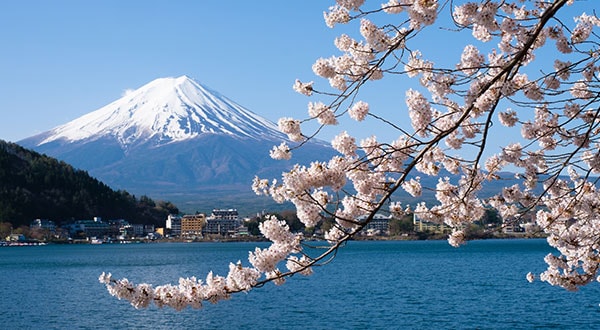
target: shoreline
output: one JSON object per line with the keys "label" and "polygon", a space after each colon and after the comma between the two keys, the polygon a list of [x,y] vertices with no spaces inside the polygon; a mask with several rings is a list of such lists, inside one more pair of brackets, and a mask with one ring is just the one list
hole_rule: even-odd
{"label": "shoreline", "polygon": [[[142,239],[118,240],[87,240],[41,241],[25,241],[21,242],[7,241],[0,241],[0,247],[40,246],[53,244],[62,245],[92,245],[115,244],[146,244],[177,243],[225,243],[248,242],[268,242],[270,241],[262,237],[211,237],[190,239],[182,238]],[[405,235],[383,236],[375,236],[357,235],[350,239],[350,241],[426,241],[447,240],[447,234],[441,234],[422,235],[410,234]],[[476,235],[468,238],[466,241],[494,239],[537,239],[546,238],[545,235],[522,233],[504,234]],[[304,238],[304,241],[326,241],[321,237]]]}

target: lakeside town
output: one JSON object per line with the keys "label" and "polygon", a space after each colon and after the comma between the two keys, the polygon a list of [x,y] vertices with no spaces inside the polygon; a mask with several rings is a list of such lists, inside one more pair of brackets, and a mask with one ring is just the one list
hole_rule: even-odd
{"label": "lakeside town", "polygon": [[[216,241],[263,240],[257,225],[267,217],[266,213],[258,214],[254,217],[240,217],[237,209],[213,209],[210,214],[201,213],[178,215],[168,215],[163,226],[130,223],[124,219],[105,220],[99,217],[71,221],[58,227],[54,221],[46,219],[33,219],[27,232],[13,232],[0,239],[0,246],[15,246],[42,245],[50,243],[94,244],[175,241],[189,242]],[[398,219],[377,213],[355,239],[445,239],[451,228],[446,225],[423,220],[413,214]],[[540,229],[529,219],[523,219],[518,222],[505,222],[492,214],[473,224],[467,231],[472,238],[515,237],[540,237]],[[283,217],[288,223],[293,231],[303,231],[307,238],[322,239],[324,231],[332,225],[324,219],[318,228],[304,228],[291,211]]]}

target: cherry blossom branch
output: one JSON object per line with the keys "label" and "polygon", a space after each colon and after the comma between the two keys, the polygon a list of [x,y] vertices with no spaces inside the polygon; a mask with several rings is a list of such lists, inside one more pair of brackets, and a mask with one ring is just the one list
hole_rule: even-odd
{"label": "cherry blossom branch", "polygon": [[[379,8],[368,8],[363,0],[339,0],[324,15],[328,27],[357,22],[359,39],[343,34],[334,41],[342,55],[318,59],[312,67],[316,75],[327,80],[332,91],[313,87],[314,83],[295,81],[294,90],[309,97],[319,96],[329,100],[309,102],[307,119],[281,118],[278,123],[279,129],[298,145],[290,147],[286,141],[273,148],[270,155],[276,159],[291,159],[293,150],[320,136],[324,127],[336,125],[343,115],[360,122],[371,118],[400,135],[395,141],[383,142],[372,136],[359,140],[346,131],[340,132],[330,144],[339,154],[328,160],[296,165],[278,180],[255,178],[252,188],[257,194],[266,195],[281,203],[288,201],[294,204],[299,220],[307,227],[315,227],[326,217],[334,224],[323,236],[330,245],[315,256],[305,252],[301,234],[291,233],[285,223],[273,218],[261,223],[261,232],[273,243],[267,248],[249,252],[250,267],[231,262],[229,274],[224,277],[209,274],[204,282],[193,278],[181,279],[178,286],[134,285],[125,279],[117,280],[103,273],[100,280],[114,296],[129,300],[135,307],[145,307],[152,303],[177,309],[201,306],[204,301],[215,302],[269,283],[280,284],[295,274],[309,275],[314,267],[328,263],[343,245],[361,231],[382,211],[397,217],[413,213],[423,220],[448,225],[453,229],[447,240],[456,247],[466,241],[470,224],[481,219],[489,207],[495,208],[505,223],[519,224],[528,213],[559,254],[545,257],[548,268],[537,276],[528,273],[528,280],[536,278],[572,290],[594,280],[600,267],[600,194],[597,187],[600,170],[600,78],[598,30],[600,18],[583,13],[575,17],[572,25],[560,16],[565,6],[578,4],[569,0],[541,1],[485,1],[464,2],[425,0],[390,0]],[[361,97],[365,84],[392,76],[417,82],[404,94],[409,117],[400,119],[376,112]],[[437,65],[418,50],[420,39],[432,27],[464,37],[470,31],[475,44],[465,44],[456,66]],[[518,183],[503,188],[500,194],[482,199],[482,187],[489,181],[503,181],[501,171],[508,167],[517,169]],[[425,190],[435,194],[435,203],[421,202],[411,207],[391,201],[401,190],[418,199]],[[507,134],[497,154],[487,155],[495,146],[490,146],[492,134]],[[446,5],[450,5],[452,30],[439,17]],[[378,26],[369,18],[375,15],[389,15],[389,23]],[[439,178],[435,186],[422,186],[421,175]],[[302,125],[315,120],[319,125],[312,133],[303,132]],[[462,150],[475,151],[471,156],[451,154]],[[549,53],[560,55],[554,60],[542,58]],[[486,45],[497,40],[496,48]],[[278,269],[284,263],[288,271]]]}

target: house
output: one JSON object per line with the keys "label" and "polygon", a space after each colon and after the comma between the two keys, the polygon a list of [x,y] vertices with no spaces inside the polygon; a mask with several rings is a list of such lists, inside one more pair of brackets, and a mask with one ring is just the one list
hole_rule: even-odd
{"label": "house", "polygon": [[111,234],[116,235],[120,235],[118,236],[122,239],[126,237],[129,237],[134,235],[134,229],[130,223],[124,219],[116,219],[114,220],[110,220],[108,221],[109,225],[111,228]]}
{"label": "house", "polygon": [[71,237],[83,236],[88,237],[101,237],[108,236],[114,234],[112,228],[108,223],[104,222],[98,217],[94,217],[94,220],[78,220],[66,226],[68,229]]}
{"label": "house", "polygon": [[203,233],[203,228],[207,221],[205,214],[199,213],[201,214],[188,215],[184,215],[181,219],[181,237],[201,237]]}
{"label": "house", "polygon": [[51,232],[55,232],[56,230],[56,225],[53,221],[45,219],[34,219],[30,224],[30,229],[34,230],[36,229],[47,230]]}
{"label": "house", "polygon": [[133,230],[133,236],[138,237],[146,236],[147,234],[155,232],[154,231],[154,225],[136,224],[132,224],[131,226]]}
{"label": "house", "polygon": [[236,232],[234,236],[239,237],[246,237],[250,235],[249,229],[247,226],[241,225],[236,230]]}
{"label": "house", "polygon": [[223,236],[228,235],[235,235],[237,232],[237,230],[240,226],[239,216],[236,209],[214,209],[209,217],[206,218],[206,225],[201,232],[204,234],[219,234]]}
{"label": "house", "polygon": [[181,217],[177,215],[170,214],[167,218],[165,226],[168,231],[169,231],[171,236],[179,237],[181,234]]}
{"label": "house", "polygon": [[452,231],[452,228],[444,223],[439,223],[423,220],[419,218],[417,214],[413,214],[413,224],[415,232],[425,232],[444,233],[448,233]]}
{"label": "house", "polygon": [[26,239],[24,235],[22,234],[11,234],[4,239],[8,242],[24,242]]}
{"label": "house", "polygon": [[[366,234],[370,236],[379,235],[389,235],[389,230],[390,216],[386,216],[381,214],[375,214],[369,223],[363,228],[363,232],[368,233]],[[367,217],[366,215],[357,218],[356,220],[360,222],[366,221]]]}
{"label": "house", "polygon": [[236,209],[213,209],[211,216],[211,218],[217,219],[228,220],[236,220],[236,221],[240,218]]}

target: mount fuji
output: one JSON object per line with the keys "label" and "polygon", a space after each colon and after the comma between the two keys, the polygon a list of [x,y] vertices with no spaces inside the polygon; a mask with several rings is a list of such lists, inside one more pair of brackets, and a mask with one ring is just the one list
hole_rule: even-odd
{"label": "mount fuji", "polygon": [[40,146],[59,141],[70,143],[95,141],[104,138],[110,138],[119,144],[124,151],[146,143],[156,146],[193,139],[205,134],[223,134],[243,138],[277,140],[286,139],[273,123],[251,112],[218,93],[207,88],[187,76],[182,76],[177,78],[165,78],[157,79],[134,91],[128,91],[125,96],[99,109],[49,131],[23,141],[34,141]]}
{"label": "mount fuji", "polygon": [[[143,194],[172,201],[182,209],[208,209],[226,207],[241,207],[230,203],[244,201],[255,204],[257,197],[253,195],[250,186],[255,175],[266,178],[276,178],[292,166],[292,162],[271,160],[268,153],[273,146],[287,140],[274,123],[254,113],[215,91],[186,76],[174,78],[160,78],[124,95],[119,99],[97,110],[43,133],[18,141],[20,145],[59,159],[83,170],[115,189],[123,189],[135,194]],[[333,155],[335,151],[324,143],[316,141],[305,145],[294,152],[293,163],[307,163],[319,155],[326,157]],[[263,199],[260,208],[268,207]]]}

